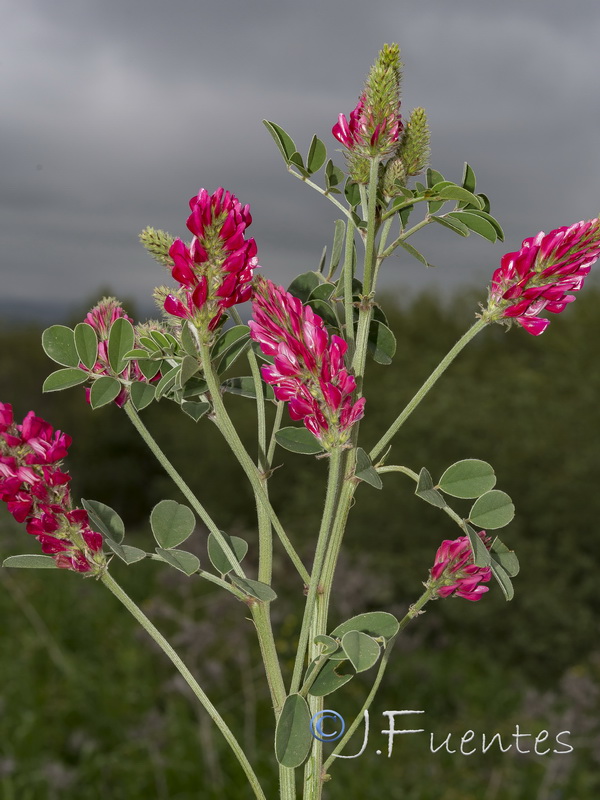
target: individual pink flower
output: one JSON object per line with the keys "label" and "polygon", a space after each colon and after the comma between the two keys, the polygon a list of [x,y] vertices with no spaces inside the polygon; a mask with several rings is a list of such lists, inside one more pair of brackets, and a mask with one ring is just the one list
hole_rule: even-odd
{"label": "individual pink flower", "polygon": [[252,221],[248,205],[242,206],[236,197],[220,187],[212,196],[203,188],[197,196],[190,200],[191,213],[186,224],[194,238],[189,246],[180,239],[175,240],[169,250],[169,255],[173,261],[172,276],[182,286],[178,292],[167,296],[163,307],[170,315],[191,320],[209,341],[211,333],[219,324],[225,309],[251,299],[253,270],[257,267],[257,247],[254,239],[245,239],[245,231]]}
{"label": "individual pink flower", "polygon": [[482,315],[482,320],[504,322],[513,320],[534,336],[542,334],[551,321],[538,315],[543,311],[560,312],[576,298],[572,293],[582,288],[585,278],[600,254],[600,218],[587,221],[581,221],[569,227],[562,227],[545,234],[541,231],[537,236],[525,239],[520,250],[503,256],[500,267],[494,272],[488,298],[488,305]]}
{"label": "individual pink flower", "polygon": [[68,484],[71,477],[61,469],[61,461],[67,454],[72,439],[60,431],[55,431],[49,423],[29,411],[21,424],[15,424],[11,405],[0,403],[0,499],[6,503],[9,511],[17,522],[25,524],[27,532],[39,540],[43,553],[52,555],[58,567],[97,576],[107,565],[102,550],[102,535],[90,529],[87,511],[73,507]]}
{"label": "individual pink flower", "polygon": [[[483,594],[489,591],[489,587],[481,585],[490,581],[492,572],[491,568],[475,566],[469,539],[466,535],[453,540],[444,540],[438,549],[427,586],[435,591],[434,597],[447,597],[452,595],[472,601],[478,601]],[[490,540],[482,530],[478,534],[489,550]]]}
{"label": "individual pink flower", "polygon": [[[115,377],[109,362],[108,351],[108,340],[111,327],[117,319],[124,318],[133,323],[132,319],[126,314],[119,301],[112,297],[104,297],[97,305],[92,308],[85,318],[84,322],[90,325],[96,332],[98,339],[98,353],[96,362],[90,371],[94,375],[102,376],[106,375]],[[137,381],[147,381],[135,360],[130,360],[124,370],[118,376],[126,382]],[[128,401],[129,391],[124,385],[114,401],[117,406],[121,407]],[[89,404],[91,388],[86,388],[86,398]],[[81,369],[88,370],[84,365],[80,364]],[[158,374],[153,380],[161,379]]]}
{"label": "individual pink flower", "polygon": [[392,113],[380,119],[368,108],[365,93],[359,99],[358,104],[350,114],[349,122],[344,114],[339,114],[338,121],[332,128],[332,135],[350,151],[358,150],[367,155],[389,152],[397,141],[402,130],[402,125],[399,113]]}
{"label": "individual pink flower", "polygon": [[261,369],[264,380],[273,386],[276,398],[288,403],[289,414],[293,420],[302,420],[306,428],[328,449],[343,444],[349,437],[351,426],[363,417],[365,398],[353,402],[352,396],[356,388],[355,378],[345,369],[344,357],[348,344],[336,334],[330,337],[323,320],[308,305],[303,306],[300,300],[267,279],[260,278],[255,281],[255,289],[252,306],[253,316],[249,323],[252,338],[259,343],[263,354],[274,357],[274,363],[265,365]]}

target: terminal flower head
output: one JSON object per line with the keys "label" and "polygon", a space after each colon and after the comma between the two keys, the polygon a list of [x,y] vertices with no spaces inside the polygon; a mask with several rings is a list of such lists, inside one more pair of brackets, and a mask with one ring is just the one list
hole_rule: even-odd
{"label": "terminal flower head", "polygon": [[489,322],[515,322],[534,335],[542,334],[551,321],[539,316],[543,310],[559,313],[576,298],[572,293],[579,291],[593,264],[600,256],[600,218],[587,221],[581,221],[569,227],[561,227],[547,234],[540,232],[537,236],[525,239],[520,250],[503,256],[500,267],[494,272],[488,298],[488,304],[481,318]]}
{"label": "terminal flower head", "polygon": [[27,532],[35,537],[41,545],[42,552],[52,556],[58,567],[95,576],[105,569],[106,563],[102,548],[102,536],[90,528],[87,512],[73,506],[68,485],[71,479],[68,473],[63,471],[61,461],[66,456],[72,439],[30,411],[20,425],[15,422],[12,407],[8,404],[0,403],[0,499],[5,502],[9,511],[17,522],[25,524]]}
{"label": "terminal flower head", "polygon": [[351,168],[355,159],[359,160],[375,156],[383,156],[393,151],[402,130],[400,111],[400,73],[401,65],[398,45],[384,45],[370,72],[364,89],[355,108],[350,114],[348,120],[344,114],[340,114],[337,122],[332,129],[332,133],[336,139],[348,149]]}
{"label": "terminal flower head", "polygon": [[352,396],[356,388],[355,378],[345,369],[344,357],[348,344],[337,335],[329,335],[324,322],[312,309],[281,287],[264,278],[257,278],[253,300],[253,317],[249,323],[252,338],[259,343],[263,353],[273,357],[275,363],[264,365],[261,369],[264,380],[273,386],[276,399],[287,402],[291,419],[302,420],[306,428],[328,449],[343,444],[349,439],[351,426],[364,415],[364,397],[354,402]]}
{"label": "terminal flower head", "polygon": [[[435,590],[434,597],[441,597],[456,596],[472,601],[478,601],[483,594],[489,591],[489,587],[481,585],[490,581],[492,573],[490,567],[479,567],[474,564],[469,538],[465,535],[453,540],[444,540],[438,549],[427,586]],[[479,535],[489,549],[491,542],[482,530]]]}
{"label": "terminal flower head", "polygon": [[204,188],[190,200],[191,213],[186,224],[193,236],[189,246],[180,239],[175,239],[169,250],[169,256],[172,261],[171,275],[182,287],[165,298],[164,307],[167,312],[176,317],[189,319],[197,328],[201,336],[210,341],[212,333],[220,323],[225,309],[251,299],[253,270],[257,267],[257,247],[254,239],[245,239],[245,231],[252,221],[248,205],[242,206],[238,199],[221,187],[211,196]]}

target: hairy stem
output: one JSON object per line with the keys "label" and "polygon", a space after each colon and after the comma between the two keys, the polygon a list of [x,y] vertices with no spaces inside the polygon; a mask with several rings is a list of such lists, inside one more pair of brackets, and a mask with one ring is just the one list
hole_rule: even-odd
{"label": "hairy stem", "polygon": [[100,580],[126,608],[163,651],[179,672],[226,740],[245,773],[254,795],[259,800],[267,799],[252,768],[238,741],[229,727],[209,699],[183,661],[165,638],[131,598],[124,591],[108,572],[104,572]]}
{"label": "hairy stem", "polygon": [[471,340],[485,327],[486,323],[482,320],[478,320],[461,338],[451,349],[438,365],[381,438],[369,453],[370,458],[374,461],[387,445],[400,428],[456,357]]}

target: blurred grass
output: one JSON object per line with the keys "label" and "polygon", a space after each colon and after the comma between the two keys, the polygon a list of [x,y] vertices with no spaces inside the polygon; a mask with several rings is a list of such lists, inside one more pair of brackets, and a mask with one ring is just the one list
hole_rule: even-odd
{"label": "blurred grass", "polygon": [[[372,799],[388,795],[410,800],[594,800],[600,793],[598,594],[600,479],[597,344],[600,339],[599,290],[591,286],[538,340],[521,331],[487,330],[458,361],[403,429],[390,458],[416,469],[426,465],[436,478],[451,462],[467,457],[487,458],[495,467],[499,486],[514,498],[518,516],[501,537],[518,552],[522,566],[513,603],[505,604],[496,586],[479,604],[455,601],[433,604],[399,643],[371,715],[371,735],[364,755],[335,763],[326,797]],[[51,800],[247,798],[242,774],[167,662],[101,584],[71,574],[4,570],[0,575],[0,796],[9,800]],[[251,628],[241,604],[158,564],[114,565],[115,576],[180,650],[249,750],[271,798],[276,796],[271,756],[272,722]],[[75,438],[68,464],[74,478],[74,494],[109,502],[127,520],[129,542],[150,549],[144,518],[161,497],[178,497],[116,408],[90,412],[79,389],[42,397],[39,386],[52,367],[41,350],[38,330],[20,328],[0,331],[0,400],[13,403],[18,416],[32,408]],[[413,486],[400,476],[388,476],[385,493],[361,486],[348,530],[347,549],[337,577],[332,623],[365,610],[384,609],[400,614],[417,597],[439,540],[459,535],[445,516],[413,497]],[[391,368],[371,367],[364,437],[368,447],[466,326],[474,304],[467,296],[449,308],[430,295],[389,314],[398,339],[398,354]],[[256,542],[251,502],[238,471],[205,419],[195,426],[164,403],[145,412],[145,421],[225,529]],[[384,710],[425,709],[424,715],[396,719],[396,727],[424,727],[439,744],[450,731],[454,748],[468,729],[489,737],[498,731],[509,744],[516,726],[533,734],[569,730],[573,753],[538,756],[491,751],[469,755],[430,752],[427,734],[397,736],[388,760]],[[275,471],[271,494],[293,538],[308,559],[321,506],[323,463],[277,451],[286,468]],[[288,667],[298,630],[302,590],[278,553],[276,582],[281,598],[272,606],[280,650]],[[325,701],[350,721],[373,679],[369,672]],[[1,556],[35,549],[35,543],[0,510]],[[246,440],[254,447],[252,403],[233,397],[229,403]],[[206,563],[202,533],[191,546]],[[362,726],[347,752],[359,751]]]}

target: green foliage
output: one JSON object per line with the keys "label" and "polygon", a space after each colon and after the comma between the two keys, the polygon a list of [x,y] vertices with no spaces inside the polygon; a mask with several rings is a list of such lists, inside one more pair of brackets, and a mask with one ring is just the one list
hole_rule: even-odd
{"label": "green foliage", "polygon": [[492,466],[486,462],[476,459],[464,459],[448,467],[440,479],[438,486],[445,493],[457,498],[477,498],[494,487],[496,483],[496,477]]}
{"label": "green foliage", "polygon": [[369,612],[360,614],[339,625],[331,632],[330,636],[336,638],[340,638],[350,631],[360,631],[374,637],[388,640],[398,632],[399,627],[397,619],[391,614],[387,612]]}
{"label": "green foliage", "polygon": [[278,762],[285,767],[292,768],[300,766],[308,757],[313,741],[310,728],[310,721],[311,717],[308,705],[305,699],[300,694],[292,694],[286,698],[276,730],[275,745],[275,751]]}
{"label": "green foliage", "polygon": [[42,337],[42,345],[45,352],[52,360],[61,365],[67,367],[77,367],[79,363],[79,359],[75,344],[74,334],[71,328],[61,325],[54,325],[44,331]]}
{"label": "green foliage", "polygon": [[356,457],[355,477],[369,484],[377,489],[382,489],[383,485],[381,478],[372,464],[371,460],[366,452],[361,448],[357,448]]}
{"label": "green foliage", "polygon": [[514,517],[515,509],[510,497],[505,492],[498,490],[490,490],[481,495],[472,506],[469,516],[470,521],[475,525],[484,529],[496,529],[508,525]]}
{"label": "green foliage", "polygon": [[166,549],[175,547],[187,540],[191,536],[196,524],[195,516],[189,507],[172,500],[166,499],[161,501],[154,507],[150,516],[150,522],[153,534],[159,546]]}
{"label": "green foliage", "polygon": [[379,643],[370,636],[358,630],[350,630],[343,635],[341,642],[342,649],[350,662],[357,673],[365,671],[371,668],[377,661],[381,652]]}
{"label": "green foliage", "polygon": [[321,453],[323,450],[321,443],[304,427],[289,426],[279,429],[275,436],[277,443],[283,448],[295,453],[309,454],[309,455]]}
{"label": "green foliage", "polygon": [[[223,575],[228,573],[235,568],[224,552],[215,536],[211,533],[208,538],[208,553],[210,561],[216,570]],[[248,543],[242,538],[223,533],[224,538],[232,550],[239,565],[248,551]]]}
{"label": "green foliage", "polygon": [[178,570],[189,576],[197,572],[200,567],[200,562],[196,555],[192,553],[175,549],[166,549],[158,547],[156,553],[160,559],[164,561]]}

